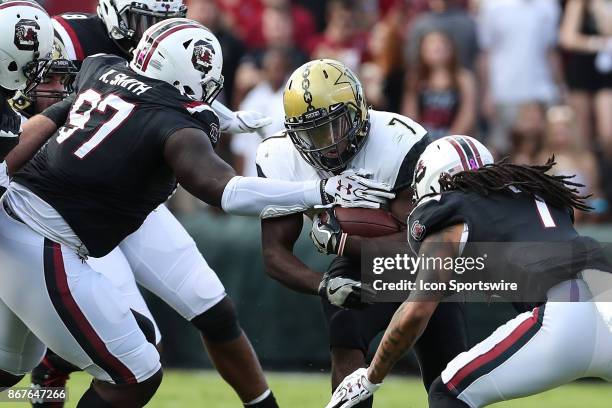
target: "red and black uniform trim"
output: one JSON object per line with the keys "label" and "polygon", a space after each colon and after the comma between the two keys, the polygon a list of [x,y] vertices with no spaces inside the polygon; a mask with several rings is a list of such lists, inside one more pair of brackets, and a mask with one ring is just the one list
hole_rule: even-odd
{"label": "red and black uniform trim", "polygon": [[96,365],[106,371],[116,384],[135,384],[137,380],[129,368],[108,350],[104,342],[98,335],[81,310],[78,304],[70,292],[64,267],[64,262],[60,244],[45,238],[43,255],[45,279],[48,293],[56,311],[74,338]]}
{"label": "red and black uniform trim", "polygon": [[486,353],[477,357],[457,372],[446,384],[447,387],[452,394],[457,396],[463,392],[466,388],[478,379],[494,370],[509,359],[535,336],[542,326],[543,320],[545,313],[545,304],[534,309],[531,317],[521,323],[505,338],[499,342],[490,350]]}
{"label": "red and black uniform trim", "polygon": [[0,9],[17,6],[28,6],[37,8],[46,13],[46,12],[42,6],[33,1],[14,1],[16,2],[12,2],[0,4]]}

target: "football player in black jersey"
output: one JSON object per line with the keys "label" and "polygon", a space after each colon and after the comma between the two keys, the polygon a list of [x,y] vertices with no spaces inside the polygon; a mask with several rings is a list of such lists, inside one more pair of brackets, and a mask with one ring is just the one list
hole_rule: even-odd
{"label": "football player in black jersey", "polygon": [[[39,62],[40,57],[44,58],[50,53],[53,40],[53,34],[50,17],[37,3],[28,1],[9,1],[0,3],[0,164],[6,155],[18,142],[21,120],[18,114],[13,111],[8,102],[17,90],[23,89],[27,92],[36,85],[38,70],[45,62]],[[6,172],[3,163],[0,167],[0,172]]]}
{"label": "football player in black jersey", "polygon": [[[577,194],[579,185],[570,181],[571,177],[550,175],[554,159],[542,166],[515,165],[505,161],[494,163],[488,150],[475,139],[465,136],[448,136],[430,144],[420,158],[413,178],[418,204],[409,217],[411,247],[416,256],[441,258],[462,256],[470,244],[501,243],[494,259],[495,265],[485,267],[482,276],[491,282],[504,280],[514,282],[525,292],[518,296],[537,302],[537,307],[528,309],[522,304],[518,316],[499,328],[484,341],[454,358],[429,390],[429,406],[435,408],[477,408],[500,401],[532,395],[583,377],[600,377],[612,382],[612,273],[599,244],[589,238],[579,236],[573,226],[573,210],[589,210],[584,197]],[[346,378],[336,391],[327,407],[351,407],[377,390],[395,363],[418,339],[442,298],[450,293],[445,290],[419,290],[412,292],[395,314],[369,368],[358,370]],[[419,270],[417,281],[447,285],[458,277],[435,262]],[[562,243],[563,251],[549,249]],[[502,295],[498,290],[488,293]]]}
{"label": "football player in black jersey", "polygon": [[[130,236],[175,189],[177,180],[194,195],[229,212],[246,215],[277,216],[328,203],[349,206],[377,206],[394,197],[387,185],[349,173],[309,182],[288,182],[235,176],[235,172],[212,151],[219,132],[218,118],[209,106],[222,87],[222,55],[217,39],[203,26],[188,19],[168,19],[147,29],[129,66],[120,56],[100,55],[85,60],[75,82],[76,94],[45,111],[47,117],[64,120],[63,126],[25,167],[15,174],[0,208],[1,279],[9,284],[0,287],[0,295],[16,325],[9,330],[12,337],[26,338],[30,326],[37,334],[20,353],[19,364],[26,364],[23,355],[41,350],[41,340],[64,359],[92,374],[96,379],[79,403],[79,407],[141,407],[151,398],[161,380],[158,352],[146,339],[135,318],[104,275],[95,273],[82,259],[91,256],[103,256]],[[241,398],[249,407],[276,407],[251,346],[237,322],[233,306],[217,281],[203,286],[197,302],[206,311],[189,319],[200,330],[213,360],[228,381],[245,387]],[[167,280],[182,294],[208,275],[180,268]],[[30,295],[25,303],[18,288],[27,284]],[[38,119],[49,129],[54,122],[44,116]],[[162,249],[156,256],[161,262],[166,255]],[[215,292],[214,298],[205,296],[210,289]],[[173,296],[161,293],[163,299]]]}

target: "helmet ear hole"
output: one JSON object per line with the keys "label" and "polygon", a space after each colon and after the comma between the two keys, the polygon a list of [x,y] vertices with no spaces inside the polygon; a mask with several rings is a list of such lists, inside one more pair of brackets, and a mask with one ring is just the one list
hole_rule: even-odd
{"label": "helmet ear hole", "polygon": [[7,67],[9,71],[14,72],[18,70],[18,66],[16,62],[14,61],[12,61]]}
{"label": "helmet ear hole", "polygon": [[195,95],[195,93],[192,88],[186,85],[184,86],[183,87],[184,91],[186,95],[191,96]]}

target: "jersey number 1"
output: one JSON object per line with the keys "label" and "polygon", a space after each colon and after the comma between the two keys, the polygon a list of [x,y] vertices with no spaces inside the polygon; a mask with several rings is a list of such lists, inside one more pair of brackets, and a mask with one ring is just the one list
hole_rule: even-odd
{"label": "jersey number 1", "polygon": [[553,228],[557,226],[553,218],[549,208],[547,204],[542,200],[536,197],[535,202],[537,211],[541,221],[544,228]]}
{"label": "jersey number 1", "polygon": [[[102,99],[102,95],[91,89],[88,90],[79,94],[75,102],[69,115],[68,122],[65,126],[60,129],[57,139],[58,144],[62,143],[72,136],[76,132],[80,130],[84,130],[91,117],[91,113],[95,110],[103,114],[110,108],[115,111],[110,118],[97,127],[91,136],[73,152],[78,158],[83,159],[117,129],[129,116],[135,107],[135,105],[125,101],[118,96],[113,94],[109,95]],[[83,111],[82,108],[85,103],[91,106]]]}

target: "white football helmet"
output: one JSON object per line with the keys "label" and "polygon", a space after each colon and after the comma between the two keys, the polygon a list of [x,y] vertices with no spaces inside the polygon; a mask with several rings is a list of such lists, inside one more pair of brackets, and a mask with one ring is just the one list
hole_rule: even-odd
{"label": "white football helmet", "polygon": [[212,103],[222,88],[223,84],[222,66],[223,60],[221,47],[216,37],[205,27],[199,23],[190,19],[177,18],[162,21],[149,28],[144,34],[135,51],[130,66],[137,74],[164,81],[174,86],[183,94],[194,100]]}
{"label": "white football helmet", "polygon": [[142,37],[143,33],[151,26],[163,20],[171,18],[185,18],[188,8],[184,5],[182,0],[140,0],[136,1],[128,0],[99,0],[98,4],[97,13],[104,23],[111,38],[117,41],[117,44],[126,52],[131,51]]}
{"label": "white football helmet", "polygon": [[42,7],[33,1],[9,1],[0,3],[0,87],[13,91],[24,88],[36,73],[35,61],[48,56],[52,49],[54,34],[50,17]]}
{"label": "white football helmet", "polygon": [[440,193],[439,179],[444,174],[453,175],[463,171],[475,170],[483,166],[494,162],[492,155],[484,145],[472,137],[459,135],[454,135],[441,138],[429,144],[421,155],[416,165],[413,180],[413,186],[415,202],[426,195]]}

